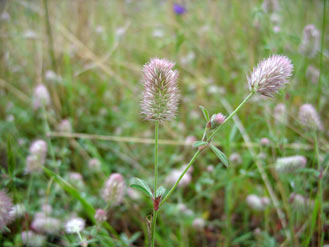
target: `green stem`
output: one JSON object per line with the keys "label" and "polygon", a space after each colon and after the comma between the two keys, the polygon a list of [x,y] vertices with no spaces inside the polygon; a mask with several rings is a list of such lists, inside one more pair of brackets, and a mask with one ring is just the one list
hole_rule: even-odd
{"label": "green stem", "polygon": [[155,241],[156,227],[156,223],[158,211],[154,209],[153,210],[153,215],[152,219],[151,232],[152,230],[151,235],[152,233],[151,246],[154,247],[155,245]]}
{"label": "green stem", "polygon": [[250,92],[249,94],[240,104],[225,120],[222,124],[217,127],[209,137],[207,140],[208,142],[212,140],[212,139],[215,135],[227,121],[229,121],[239,110],[249,99],[254,93],[255,92]]}
{"label": "green stem", "polygon": [[[155,124],[155,138],[154,157],[154,200],[158,199],[157,198],[156,191],[157,191],[158,173],[158,139],[159,125],[159,121],[156,121]],[[152,222],[151,229],[151,246],[154,247],[155,241],[156,224],[157,216],[157,211],[154,207],[153,212]]]}
{"label": "green stem", "polygon": [[156,194],[158,178],[158,139],[159,125],[159,121],[156,121],[155,126],[155,138],[154,157],[154,198],[155,200],[157,196]]}
{"label": "green stem", "polygon": [[318,86],[317,91],[318,91],[317,98],[318,99],[317,104],[317,108],[319,111],[322,91],[322,82],[321,77],[323,70],[323,58],[324,46],[325,38],[326,14],[326,0],[323,0],[323,8],[322,27],[322,33],[321,42],[320,61],[320,70],[318,82]]}
{"label": "green stem", "polygon": [[[198,156],[201,152],[201,149],[198,149],[180,176],[176,182],[167,194],[161,201],[159,205],[159,210],[165,202],[166,202],[178,185],[181,180],[187,172]],[[254,93],[255,92],[251,92],[240,104],[225,120],[220,126],[216,128],[212,134],[211,134],[207,140],[208,142],[211,141],[211,140],[218,131],[222,125],[223,125],[235,115],[238,111],[250,98]],[[205,130],[206,132],[206,127]]]}

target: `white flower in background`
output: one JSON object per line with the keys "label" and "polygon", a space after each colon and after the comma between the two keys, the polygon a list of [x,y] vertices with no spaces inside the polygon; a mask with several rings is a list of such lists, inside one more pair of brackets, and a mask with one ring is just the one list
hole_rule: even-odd
{"label": "white flower in background", "polygon": [[[171,186],[175,184],[175,183],[179,178],[183,171],[185,167],[183,167],[179,169],[173,169],[166,178],[165,180],[165,184],[166,184],[169,186]],[[178,187],[185,187],[190,184],[190,183],[192,179],[191,173],[191,169],[189,169],[186,174],[185,174],[181,180],[178,185]]]}
{"label": "white flower in background", "polygon": [[65,225],[65,231],[68,233],[77,233],[83,231],[85,227],[85,222],[82,218],[76,217],[77,218],[73,218],[67,221]]}
{"label": "white flower in background", "polygon": [[72,132],[72,127],[70,121],[67,119],[63,119],[59,124],[57,128],[59,132],[70,133]]}
{"label": "white flower in background", "polygon": [[275,121],[279,124],[286,124],[287,122],[287,111],[286,106],[282,103],[280,103],[276,105],[274,109],[273,114]]}
{"label": "white flower in background", "polygon": [[128,197],[132,199],[132,200],[136,200],[136,201],[140,199],[141,199],[141,193],[140,195],[139,191],[136,190],[131,188],[129,188],[128,187],[127,192]]}
{"label": "white flower in background", "polygon": [[183,215],[189,216],[193,215],[193,211],[190,209],[186,207],[188,206],[184,205],[186,204],[180,203],[177,205],[177,208],[179,212],[185,214]]}
{"label": "white flower in background", "polygon": [[306,73],[306,78],[314,84],[317,84],[319,79],[320,73],[319,69],[318,69],[315,67],[311,65],[309,66],[308,67]]}
{"label": "white flower in background", "polygon": [[185,144],[188,145],[192,146],[194,142],[198,141],[197,140],[195,136],[188,136],[185,140]]}
{"label": "white flower in background", "polygon": [[270,202],[269,198],[265,197],[260,197],[254,194],[251,194],[247,196],[246,201],[249,207],[255,210],[260,211],[264,210],[266,206],[270,204]]}
{"label": "white flower in background", "polygon": [[107,214],[105,210],[101,209],[97,209],[94,217],[95,218],[97,222],[101,223],[106,221],[107,219]]}
{"label": "white flower in background", "polygon": [[31,224],[32,229],[39,233],[43,233],[52,235],[56,234],[60,231],[61,227],[61,221],[55,218],[51,217],[50,217],[43,212],[41,213],[36,213],[34,216],[34,218]]}
{"label": "white flower in background", "polygon": [[242,164],[242,159],[239,153],[232,153],[229,157],[229,159],[232,164],[236,164],[237,165]]}
{"label": "white flower in background", "polygon": [[4,11],[0,16],[0,20],[5,21],[11,20],[10,19],[10,15],[6,12]]}
{"label": "white flower in background", "polygon": [[295,155],[297,156],[292,156],[279,158],[277,159],[275,164],[275,168],[278,173],[293,173],[297,170],[305,167],[307,162],[306,158],[305,157],[300,155]]}
{"label": "white flower in background", "polygon": [[48,149],[48,147],[46,142],[42,140],[35,140],[31,145],[29,149],[30,153],[27,157],[26,162],[25,172],[28,173],[39,173],[42,171],[44,163],[45,163]]}
{"label": "white flower in background", "polygon": [[95,30],[97,34],[98,33],[101,34],[101,33],[105,33],[103,32],[105,31],[103,26],[99,25],[98,25]]}
{"label": "white flower in background", "polygon": [[323,128],[321,120],[319,115],[313,105],[309,104],[304,104],[300,107],[299,111],[299,115],[298,115],[300,123],[305,127],[307,128],[316,129],[322,130]]}
{"label": "white flower in background", "polygon": [[301,44],[299,49],[302,54],[309,57],[313,57],[316,55],[320,48],[320,33],[319,31],[314,25],[310,24],[306,26],[305,25],[303,32],[303,36]]}
{"label": "white flower in background", "polygon": [[23,37],[27,39],[36,39],[37,37],[36,31],[35,33],[33,30],[27,30],[23,33]]}
{"label": "white flower in background", "polygon": [[58,82],[62,81],[62,80],[61,76],[57,74],[53,71],[51,70],[47,70],[45,73],[45,80],[51,82]]}
{"label": "white flower in background", "polygon": [[20,218],[20,217],[24,216],[25,212],[26,214],[26,209],[24,204],[18,204],[14,205],[10,211],[10,217],[14,219]]}
{"label": "white flower in background", "polygon": [[194,229],[198,230],[202,230],[205,226],[206,223],[204,219],[199,217],[200,218],[195,218],[192,223],[192,225],[194,228]]}
{"label": "white flower in background", "polygon": [[181,64],[186,65],[194,61],[195,57],[195,53],[192,51],[191,50],[188,54],[180,58],[180,60]]}
{"label": "white flower in background", "polygon": [[100,170],[101,166],[101,164],[100,160],[96,158],[93,158],[88,161],[88,166],[90,169],[95,171]]}
{"label": "white flower in background", "polygon": [[154,38],[162,38],[164,35],[164,30],[159,28],[157,28],[153,30],[152,35]]}
{"label": "white flower in background", "polygon": [[42,235],[34,233],[35,232],[29,231],[23,231],[21,234],[21,236],[23,244],[29,247],[40,247],[44,246],[45,240],[46,242],[46,237]]}
{"label": "white flower in background", "polygon": [[12,207],[13,207],[11,198],[7,195],[6,191],[2,190],[0,190],[0,234],[1,232],[1,231],[6,225],[10,223],[12,219],[11,214]]}

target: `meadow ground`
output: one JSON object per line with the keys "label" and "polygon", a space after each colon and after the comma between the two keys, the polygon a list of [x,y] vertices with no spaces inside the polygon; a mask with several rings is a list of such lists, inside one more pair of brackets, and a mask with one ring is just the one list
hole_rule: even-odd
{"label": "meadow ground", "polygon": [[329,197],[328,177],[329,155],[329,67],[328,0],[304,0],[278,1],[243,0],[209,1],[105,1],[5,0],[0,2],[0,207],[0,246],[8,247],[31,246],[149,246],[153,206],[151,199],[129,185],[134,177],[142,178],[153,190],[154,172],[154,122],[145,120],[140,110],[143,96],[142,68],[152,57],[166,58],[176,63],[175,69],[179,71],[178,85],[181,95],[175,120],[162,122],[159,129],[159,172],[158,185],[163,185],[168,192],[198,148],[192,146],[195,141],[201,140],[206,121],[199,106],[204,106],[210,115],[221,112],[227,117],[249,93],[247,77],[257,63],[273,54],[281,54],[291,59],[295,71],[285,88],[272,98],[255,95],[220,130],[212,142],[221,152],[215,154],[209,146],[205,148],[188,171],[177,188],[159,211],[155,235],[156,246],[170,247],[217,246],[265,246],[329,246]]}

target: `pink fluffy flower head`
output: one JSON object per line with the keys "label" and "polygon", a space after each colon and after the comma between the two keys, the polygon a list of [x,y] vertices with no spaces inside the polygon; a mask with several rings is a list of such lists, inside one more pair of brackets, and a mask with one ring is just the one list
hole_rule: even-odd
{"label": "pink fluffy flower head", "polygon": [[107,202],[110,202],[112,206],[118,205],[120,204],[122,200],[125,193],[125,189],[126,187],[124,179],[122,175],[118,173],[112,173],[106,182],[103,189],[102,194],[103,199]]}
{"label": "pink fluffy flower head", "polygon": [[305,26],[303,32],[303,36],[302,41],[299,48],[300,52],[306,56],[310,57],[314,57],[316,55],[320,48],[320,37],[321,39],[320,31],[312,24],[310,24]]}
{"label": "pink fluffy flower head", "polygon": [[323,130],[323,126],[319,115],[315,108],[310,104],[304,104],[300,107],[299,112],[299,120],[302,125],[307,128]]}
{"label": "pink fluffy flower head", "polygon": [[256,92],[268,97],[273,97],[277,93],[279,89],[283,88],[286,83],[287,85],[289,77],[292,75],[293,67],[291,61],[287,57],[279,55],[272,55],[272,56],[260,62],[253,70],[251,74],[248,78],[249,87],[252,92]]}
{"label": "pink fluffy flower head", "polygon": [[178,71],[172,69],[176,64],[165,59],[154,58],[148,63],[144,65],[143,72],[144,91],[143,98],[141,106],[143,114],[147,120],[160,121],[168,121],[173,119],[177,111],[178,104],[179,98],[179,91],[177,85]]}

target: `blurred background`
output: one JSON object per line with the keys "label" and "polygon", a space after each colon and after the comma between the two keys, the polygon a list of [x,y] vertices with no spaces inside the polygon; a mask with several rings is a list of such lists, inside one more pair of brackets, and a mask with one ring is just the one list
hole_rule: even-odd
{"label": "blurred background", "polygon": [[[128,187],[132,177],[144,178],[151,186],[153,179],[153,140],[154,124],[143,119],[140,110],[143,88],[141,67],[153,57],[166,58],[176,63],[175,68],[180,72],[179,83],[181,97],[177,119],[160,126],[159,182],[168,189],[176,175],[191,158],[196,149],[192,147],[193,142],[201,139],[205,122],[199,106],[205,106],[211,114],[221,112],[227,116],[249,92],[246,76],[258,62],[272,54],[280,54],[289,57],[294,65],[294,75],[286,89],[274,98],[254,97],[239,111],[236,118],[225,125],[215,139],[216,145],[229,157],[230,165],[227,169],[212,152],[204,152],[159,215],[156,239],[157,246],[322,246],[329,243],[328,200],[329,106],[328,67],[329,63],[328,6],[327,0],[264,1],[260,0],[148,1],[144,0],[100,1],[74,0],[68,1],[50,0],[0,0],[0,185],[12,202],[15,214],[0,234],[0,246],[149,246],[147,221],[152,213],[152,205],[145,196]],[[100,194],[107,178],[114,173],[121,173],[127,186],[122,201],[108,207]],[[83,242],[78,236],[67,231],[67,220],[77,216],[84,221],[85,227],[81,232]],[[298,155],[302,162],[284,168],[287,173],[277,168],[279,159]],[[95,223],[94,214],[97,208],[107,209],[106,225]],[[305,123],[301,107],[309,103],[313,111],[310,124]],[[44,142],[37,149],[42,152],[42,159],[37,161],[32,158],[33,146],[38,139]],[[278,205],[274,205],[268,193],[269,185],[278,199]],[[258,166],[263,168],[269,184],[265,185]],[[40,213],[54,221],[34,222],[41,219]],[[47,172],[40,170],[40,163],[47,168]],[[284,219],[278,217],[278,211],[282,212]]]}

